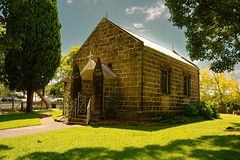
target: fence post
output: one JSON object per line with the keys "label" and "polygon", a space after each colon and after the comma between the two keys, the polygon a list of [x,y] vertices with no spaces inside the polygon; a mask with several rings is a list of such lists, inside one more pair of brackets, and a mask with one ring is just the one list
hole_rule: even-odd
{"label": "fence post", "polygon": [[14,101],[12,101],[12,110],[14,110]]}
{"label": "fence post", "polygon": [[21,111],[23,111],[23,102],[21,102]]}

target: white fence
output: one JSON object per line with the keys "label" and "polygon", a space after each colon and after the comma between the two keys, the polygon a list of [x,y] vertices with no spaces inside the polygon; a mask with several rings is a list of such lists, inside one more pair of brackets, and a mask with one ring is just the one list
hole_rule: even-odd
{"label": "white fence", "polygon": [[[5,110],[24,110],[26,108],[27,104],[25,101],[23,103],[22,101],[18,102],[17,101],[11,102],[1,102],[0,100],[0,111]],[[33,102],[33,109],[45,108],[45,104],[42,102]],[[60,102],[48,102],[49,104],[52,108],[56,108],[57,104],[61,109],[63,103],[59,101]]]}

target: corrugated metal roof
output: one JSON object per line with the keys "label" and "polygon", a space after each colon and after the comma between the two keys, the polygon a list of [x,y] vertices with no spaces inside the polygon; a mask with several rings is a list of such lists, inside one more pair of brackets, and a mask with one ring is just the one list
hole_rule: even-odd
{"label": "corrugated metal roof", "polygon": [[125,31],[130,34],[144,43],[144,46],[151,48],[162,53],[175,59],[185,63],[196,68],[199,68],[194,64],[192,63],[188,60],[187,60],[176,53],[175,53],[172,51],[166,48],[162,47],[162,46],[147,39],[126,29],[125,28],[121,28]]}

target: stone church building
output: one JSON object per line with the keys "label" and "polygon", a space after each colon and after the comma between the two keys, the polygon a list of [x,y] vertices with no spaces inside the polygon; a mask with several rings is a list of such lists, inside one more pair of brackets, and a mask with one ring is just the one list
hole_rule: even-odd
{"label": "stone church building", "polygon": [[[176,51],[167,49],[153,42],[127,30],[113,23],[107,19],[103,18],[75,55],[74,60],[75,65],[72,78],[72,100],[78,97],[79,93],[83,95],[86,101],[92,99],[90,114],[92,120],[108,117],[107,111],[111,106],[110,99],[113,90],[118,92],[118,97],[120,102],[116,108],[117,119],[137,119],[137,120],[157,117],[168,114],[182,114],[184,110],[184,104],[190,104],[199,102],[200,97],[199,88],[199,68],[194,64],[188,60],[180,56]],[[86,105],[83,105],[83,112],[86,112]]]}

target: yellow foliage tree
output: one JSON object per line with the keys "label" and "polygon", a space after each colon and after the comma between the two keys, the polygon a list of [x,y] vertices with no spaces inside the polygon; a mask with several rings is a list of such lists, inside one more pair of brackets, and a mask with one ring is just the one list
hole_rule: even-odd
{"label": "yellow foliage tree", "polygon": [[235,76],[234,72],[230,73],[216,73],[208,69],[208,67],[202,67],[200,71],[200,97],[201,101],[214,101],[218,103],[221,106],[220,111],[221,112],[227,113],[230,108],[231,110],[231,106],[229,104],[236,104],[240,104],[239,98],[240,100],[240,85],[239,81],[235,78]]}

